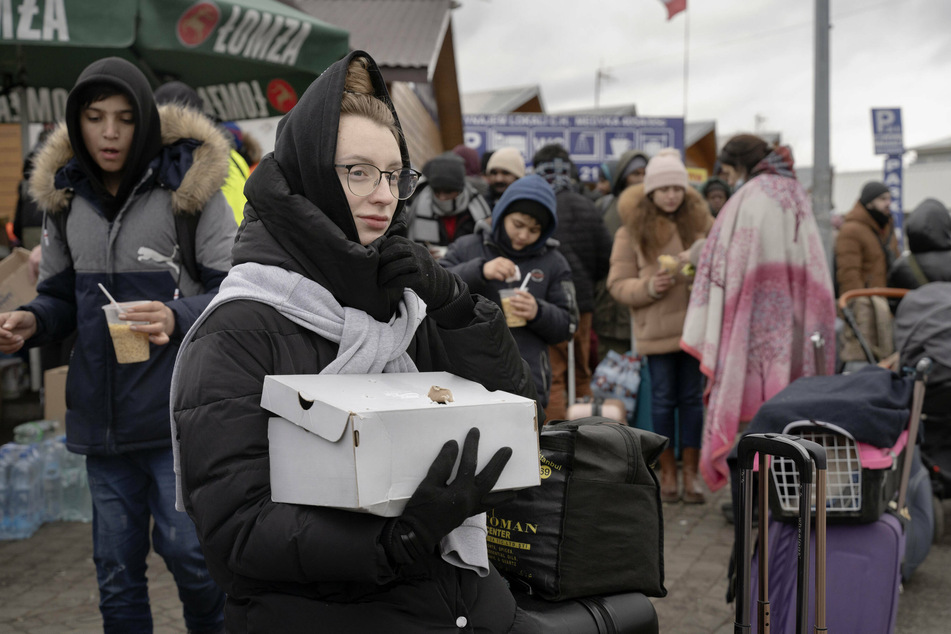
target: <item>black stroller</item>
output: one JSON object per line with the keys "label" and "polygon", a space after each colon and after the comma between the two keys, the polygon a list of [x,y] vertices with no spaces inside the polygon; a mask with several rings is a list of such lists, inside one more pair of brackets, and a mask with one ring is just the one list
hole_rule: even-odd
{"label": "black stroller", "polygon": [[941,500],[951,497],[951,282],[933,282],[908,292],[898,306],[895,319],[895,345],[901,367],[913,366],[921,357],[927,356],[935,361],[928,382],[922,416],[923,437],[921,445],[922,460],[930,474],[934,495]]}

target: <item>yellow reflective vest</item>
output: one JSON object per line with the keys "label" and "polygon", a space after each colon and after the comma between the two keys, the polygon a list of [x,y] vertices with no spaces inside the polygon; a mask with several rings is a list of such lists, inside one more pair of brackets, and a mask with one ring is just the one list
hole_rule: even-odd
{"label": "yellow reflective vest", "polygon": [[247,201],[244,192],[245,184],[250,174],[250,170],[245,160],[235,149],[231,149],[230,153],[229,170],[227,178],[221,189],[233,212],[236,223],[240,226],[244,216],[244,208]]}

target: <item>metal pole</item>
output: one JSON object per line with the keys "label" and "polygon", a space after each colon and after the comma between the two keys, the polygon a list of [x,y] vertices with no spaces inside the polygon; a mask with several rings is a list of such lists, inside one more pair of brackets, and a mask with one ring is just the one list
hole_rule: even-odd
{"label": "metal pole", "polygon": [[599,102],[600,88],[602,72],[599,66],[596,72],[595,100],[594,104],[596,113],[599,111]]}
{"label": "metal pole", "polygon": [[831,220],[831,203],[832,175],[830,161],[830,109],[829,86],[829,0],[815,0],[815,12],[814,129],[814,147],[812,200],[814,213],[828,258],[831,260],[832,241]]}
{"label": "metal pole", "polygon": [[686,124],[688,113],[688,96],[689,74],[689,12],[684,11],[684,43],[683,66],[683,114],[684,124]]}

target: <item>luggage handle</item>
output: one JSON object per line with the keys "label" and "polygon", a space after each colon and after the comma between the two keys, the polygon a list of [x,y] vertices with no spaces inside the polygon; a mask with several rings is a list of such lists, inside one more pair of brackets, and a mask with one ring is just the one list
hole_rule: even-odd
{"label": "luggage handle", "polygon": [[913,453],[918,437],[918,432],[925,393],[925,385],[933,363],[929,357],[922,357],[916,365],[915,369],[912,405],[908,427],[908,444],[902,467],[897,503],[890,503],[891,507],[895,510],[906,520],[910,520],[910,513],[906,505],[907,487],[910,477],[911,464],[913,460]]}
{"label": "luggage handle", "polygon": [[813,346],[813,350],[816,376],[821,376],[826,374],[826,365],[825,342],[821,332],[815,331],[810,337]]}
{"label": "luggage handle", "polygon": [[[750,590],[751,536],[752,512],[751,504],[752,492],[751,474],[755,455],[775,455],[791,459],[799,472],[800,490],[800,508],[797,586],[797,632],[805,634],[808,611],[807,591],[809,570],[808,544],[810,539],[812,466],[815,465],[822,489],[817,491],[817,528],[821,524],[822,530],[817,529],[817,609],[816,632],[825,631],[825,555],[824,540],[826,455],[824,448],[813,442],[789,435],[769,433],[746,435],[740,441],[738,447],[738,461],[740,469],[740,509],[741,522],[738,569],[746,572],[739,574],[736,602],[735,634],[749,633],[750,629],[748,603]],[[761,576],[758,614],[759,632],[769,634],[768,567],[764,562],[768,559],[766,505],[760,504]],[[760,466],[761,488],[765,488],[765,475],[768,468],[767,460],[763,459]]]}
{"label": "luggage handle", "polygon": [[873,287],[871,288],[853,289],[842,294],[838,300],[838,305],[840,309],[846,308],[849,301],[858,297],[867,297],[878,296],[895,299],[902,299],[909,289],[890,288],[884,287]]}
{"label": "luggage handle", "polygon": [[846,323],[853,332],[869,363],[874,365],[878,362],[868,343],[865,339],[855,319],[853,311],[848,304],[853,298],[881,296],[885,298],[900,299],[909,291],[904,289],[881,287],[868,288],[854,289],[842,294],[838,300],[838,306]]}
{"label": "luggage handle", "polygon": [[810,454],[816,467],[816,517],[815,593],[816,609],[815,634],[827,632],[826,621],[826,547],[827,543],[826,524],[827,462],[825,448],[820,444],[800,438],[799,442]]}

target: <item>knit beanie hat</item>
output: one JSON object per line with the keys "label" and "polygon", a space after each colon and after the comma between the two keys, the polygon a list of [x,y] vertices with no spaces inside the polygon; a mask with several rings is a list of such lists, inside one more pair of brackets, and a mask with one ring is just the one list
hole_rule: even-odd
{"label": "knit beanie hat", "polygon": [[463,144],[459,144],[452,149],[452,152],[463,159],[465,166],[465,176],[479,176],[481,172],[481,166],[479,154],[475,149],[470,148]]}
{"label": "knit beanie hat", "polygon": [[680,157],[680,152],[672,148],[665,148],[649,160],[646,167],[644,185],[644,194],[649,194],[659,188],[667,186],[678,186],[686,190],[688,184],[688,177],[686,169]]}
{"label": "knit beanie hat", "polygon": [[541,228],[541,233],[544,234],[552,218],[551,211],[541,203],[537,201],[529,199],[519,199],[512,202],[505,210],[505,216],[514,213],[520,213],[528,215],[537,221]]}
{"label": "knit beanie hat", "polygon": [[723,192],[729,199],[731,192],[729,185],[724,181],[715,177],[709,179],[703,186],[701,192],[703,196],[707,196],[711,192],[719,190]]}
{"label": "knit beanie hat", "polygon": [[423,166],[422,171],[432,189],[439,191],[463,191],[465,187],[465,164],[462,158],[452,153],[444,153],[433,158]]}
{"label": "knit beanie hat", "polygon": [[864,185],[860,196],[859,201],[862,206],[866,206],[879,196],[890,191],[884,183],[876,181],[870,181]]}
{"label": "knit beanie hat", "polygon": [[514,175],[518,178],[524,177],[526,173],[525,162],[520,152],[515,147],[505,147],[497,150],[493,153],[486,167],[486,173],[491,172],[492,169],[496,168],[504,170]]}

